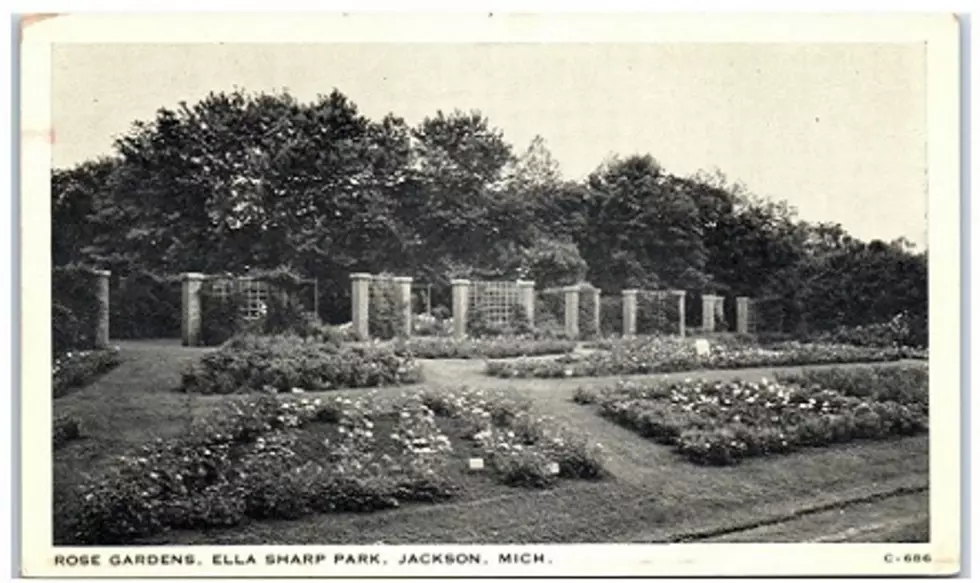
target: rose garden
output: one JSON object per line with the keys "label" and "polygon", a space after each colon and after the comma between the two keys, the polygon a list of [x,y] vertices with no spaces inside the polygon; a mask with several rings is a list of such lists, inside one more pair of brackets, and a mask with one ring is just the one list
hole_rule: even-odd
{"label": "rose garden", "polygon": [[[923,498],[928,489],[928,339],[926,313],[926,258],[900,242],[857,242],[836,225],[811,224],[714,176],[676,177],[643,156],[607,161],[581,184],[561,179],[539,140],[518,157],[479,114],[440,114],[411,129],[394,116],[373,123],[336,92],[309,106],[285,96],[219,95],[138,126],[118,143],[119,156],[54,174],[54,267],[52,271],[54,520],[57,544],[630,542],[707,540],[833,541],[818,517],[831,514],[850,540],[921,540],[928,537]],[[301,147],[279,135],[303,135]]]}

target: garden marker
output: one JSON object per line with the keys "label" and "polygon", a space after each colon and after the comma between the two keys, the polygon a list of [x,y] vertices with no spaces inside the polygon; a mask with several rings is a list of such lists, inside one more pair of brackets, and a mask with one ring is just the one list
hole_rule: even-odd
{"label": "garden marker", "polygon": [[475,471],[484,469],[484,460],[481,458],[469,458],[469,469]]}

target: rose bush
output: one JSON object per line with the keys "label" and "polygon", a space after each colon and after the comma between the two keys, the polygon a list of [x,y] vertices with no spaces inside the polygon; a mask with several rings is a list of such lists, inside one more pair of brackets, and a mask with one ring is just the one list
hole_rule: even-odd
{"label": "rose bush", "polygon": [[120,364],[121,360],[118,348],[96,350],[70,350],[55,356],[52,365],[52,397],[56,399],[85,386]]}
{"label": "rose bush", "polygon": [[484,358],[493,359],[552,354],[561,354],[570,352],[577,346],[574,341],[558,339],[539,339],[527,336],[510,336],[506,337],[470,338],[463,339],[424,337],[394,341],[391,348],[397,355],[429,359],[471,359]]}
{"label": "rose bush", "polygon": [[183,372],[181,388],[186,392],[210,394],[222,394],[263,391],[269,392],[312,391],[324,391],[348,387],[354,388],[388,386],[416,383],[421,379],[421,371],[414,359],[396,354],[390,349],[379,346],[338,346],[290,335],[277,336],[246,336],[235,338],[220,349],[203,357],[200,361]]}
{"label": "rose bush", "polygon": [[[903,402],[884,399],[885,393],[872,388],[866,390],[865,395],[880,395],[882,399],[852,396],[814,383],[722,381],[711,382],[686,380],[678,383],[641,383],[622,381],[613,389],[587,395],[583,391],[572,399],[582,404],[595,403],[601,415],[632,429],[643,436],[674,447],[680,454],[697,463],[724,465],[736,463],[743,458],[784,453],[804,447],[817,447],[860,439],[879,439],[891,436],[914,435],[928,429],[928,408],[920,402],[912,399]],[[872,377],[866,376],[853,382],[874,382]]]}
{"label": "rose bush", "polygon": [[540,378],[585,377],[664,373],[710,369],[728,369],[816,364],[893,361],[904,357],[900,348],[859,347],[841,344],[815,344],[792,341],[776,343],[766,347],[742,344],[736,341],[713,343],[708,354],[698,355],[693,339],[676,337],[650,337],[650,338],[626,340],[611,344],[608,351],[597,351],[587,355],[568,355],[549,360],[536,360],[490,361],[485,369],[488,375],[509,378]]}

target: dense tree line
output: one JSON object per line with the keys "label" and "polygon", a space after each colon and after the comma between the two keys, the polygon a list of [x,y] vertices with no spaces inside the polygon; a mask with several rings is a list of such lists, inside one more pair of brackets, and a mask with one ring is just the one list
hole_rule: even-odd
{"label": "dense tree line", "polygon": [[241,272],[249,269],[284,267],[319,280],[321,314],[336,321],[348,316],[349,273],[391,271],[443,286],[451,277],[534,278],[543,288],[587,279],[611,294],[627,287],[674,288],[774,299],[789,316],[790,326],[808,328],[879,321],[902,311],[926,314],[926,255],[909,249],[903,242],[857,241],[838,225],[801,222],[789,206],[757,198],[719,173],[680,176],[669,173],[650,155],[609,158],[581,182],[565,180],[540,137],[518,152],[480,112],[437,112],[413,127],[392,113],[380,120],[369,120],[338,90],[303,104],[289,95],[288,94],[211,93],[198,103],[160,109],[152,121],[138,122],[115,142],[114,155],[53,172],[53,263],[82,263],[111,269],[115,273]]}

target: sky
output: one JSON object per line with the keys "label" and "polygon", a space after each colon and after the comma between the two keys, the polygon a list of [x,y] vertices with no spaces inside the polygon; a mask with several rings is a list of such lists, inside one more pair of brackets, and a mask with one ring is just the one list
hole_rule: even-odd
{"label": "sky", "polygon": [[210,92],[241,88],[251,92],[287,91],[305,102],[336,88],[353,100],[363,114],[376,120],[392,111],[413,125],[437,111],[480,110],[519,153],[540,133],[567,178],[583,178],[610,155],[652,154],[668,172],[681,175],[717,168],[755,194],[791,203],[805,220],[838,222],[860,239],[905,237],[923,249],[927,239],[925,50],[922,44],[527,44],[157,44],[54,45],[52,66],[54,167],[67,167],[112,151],[112,142],[138,120],[151,120],[156,109],[198,100]]}

